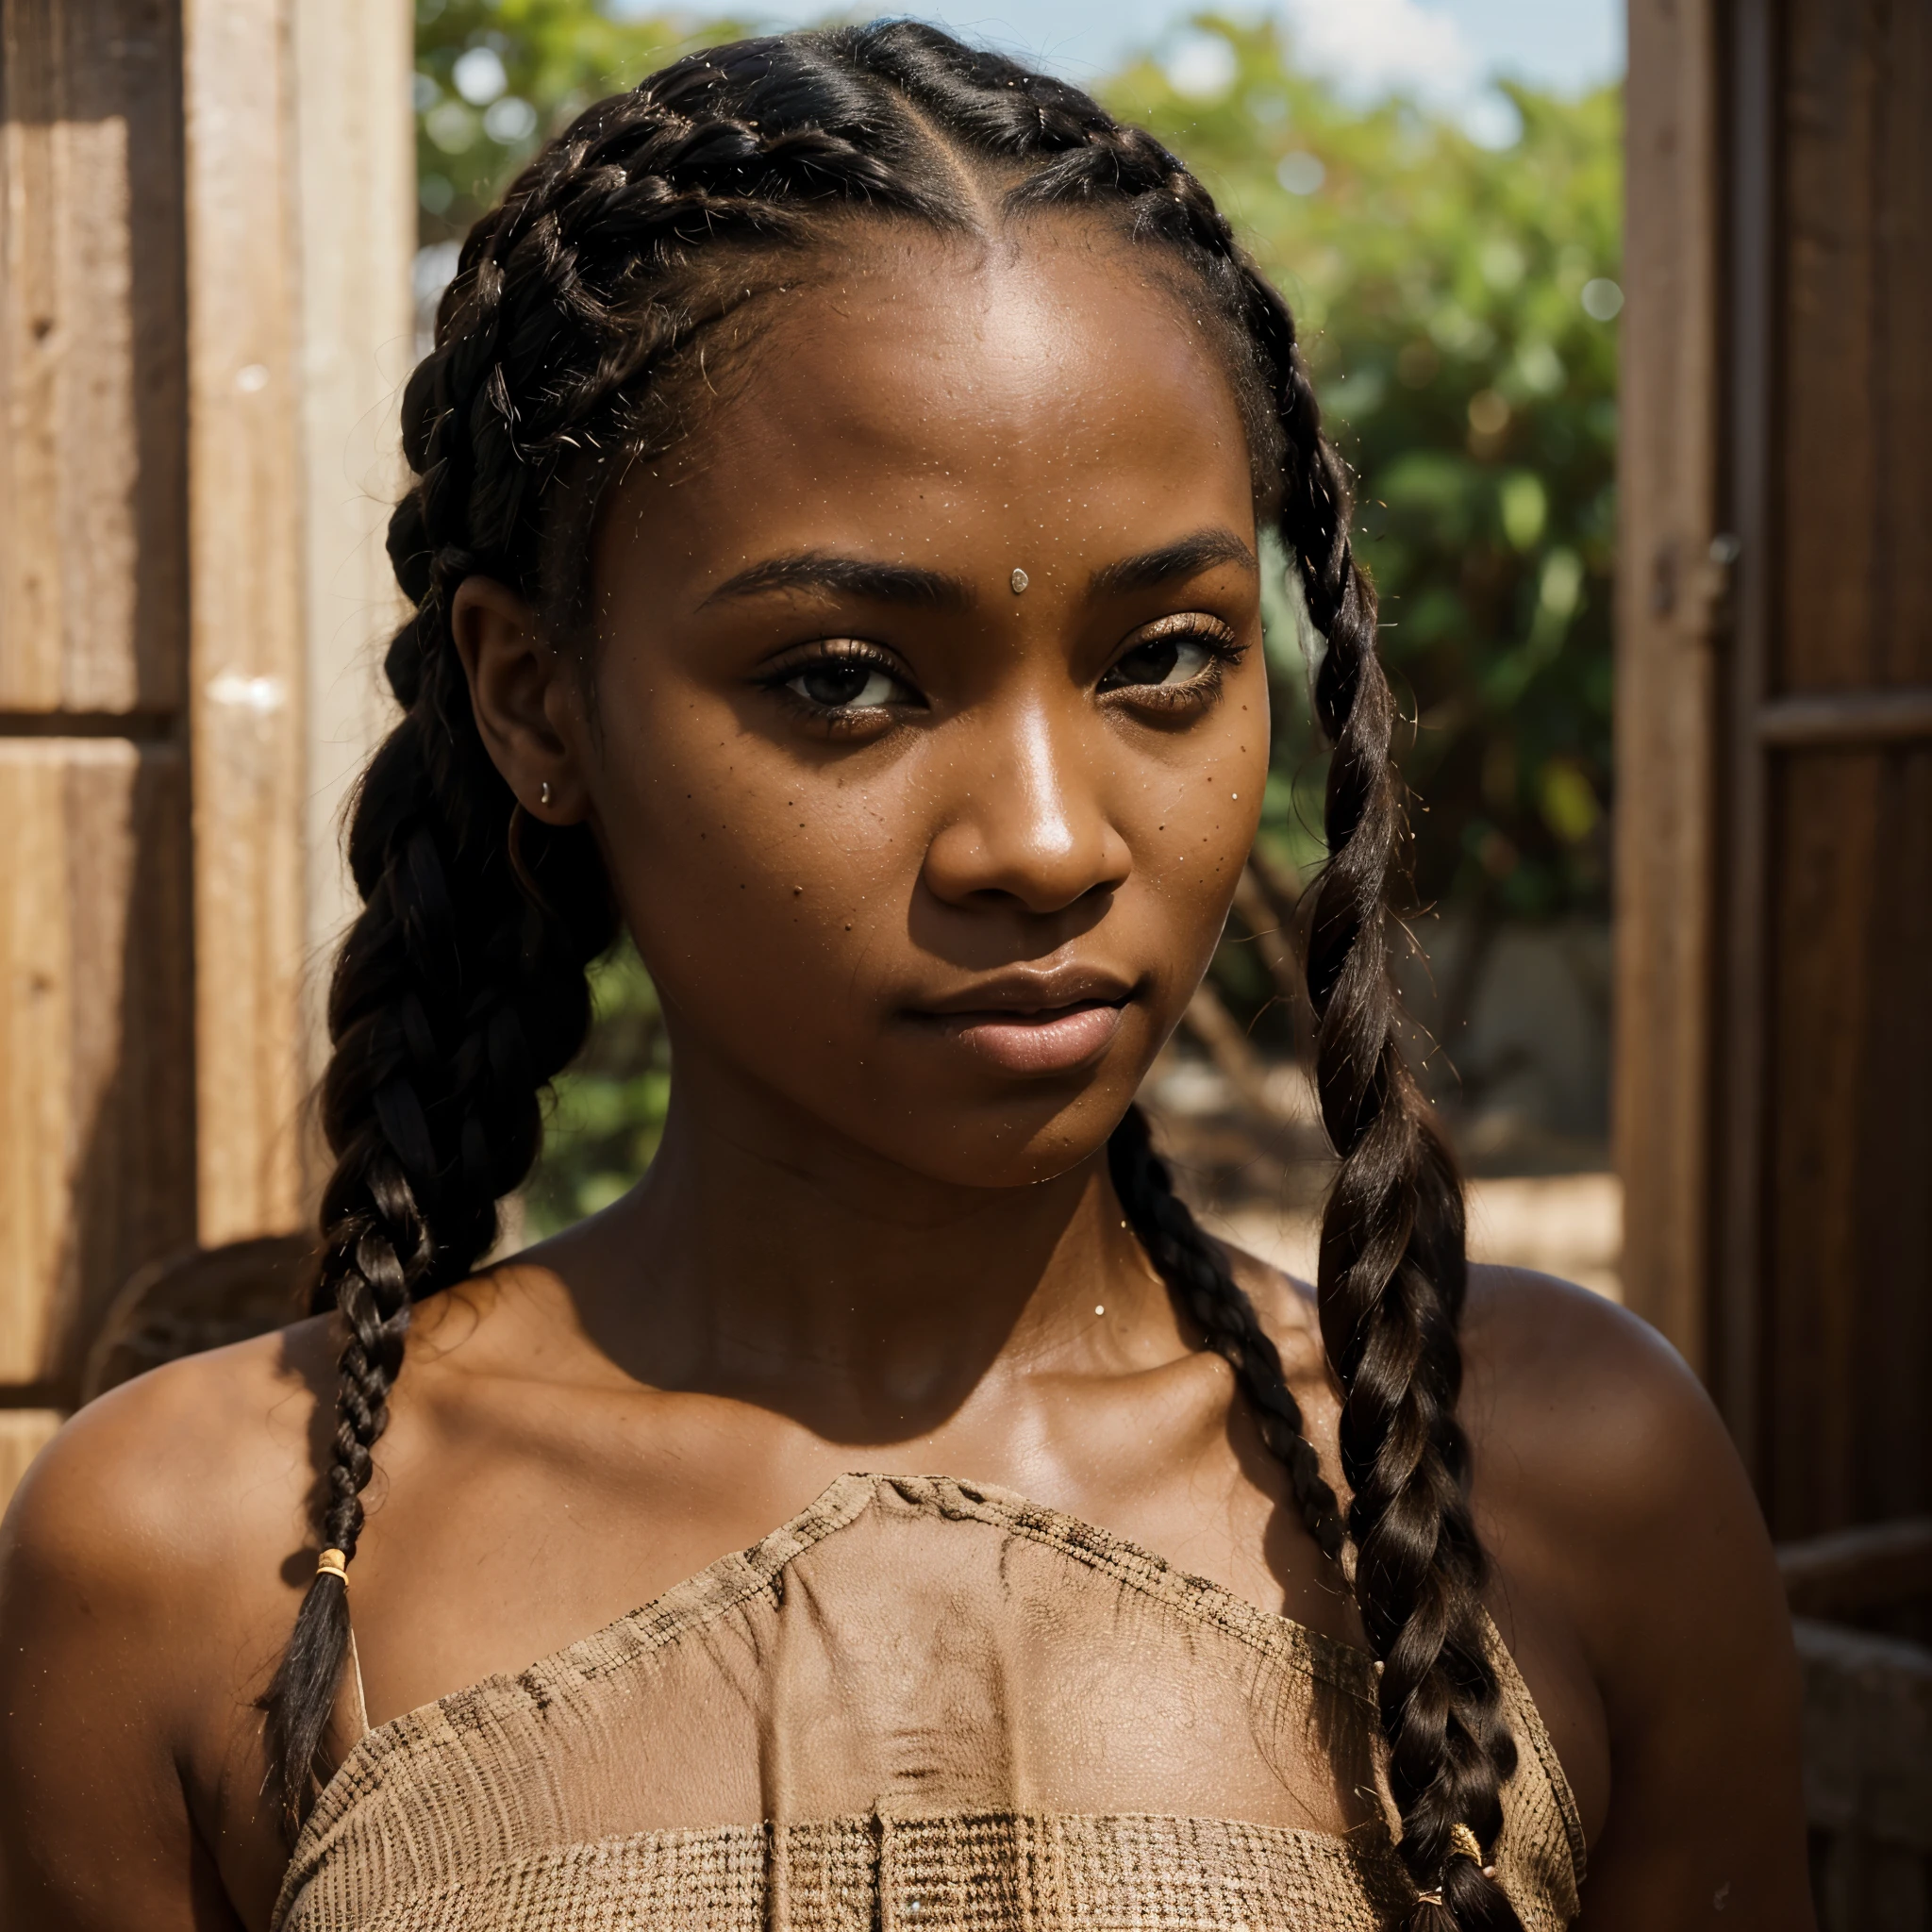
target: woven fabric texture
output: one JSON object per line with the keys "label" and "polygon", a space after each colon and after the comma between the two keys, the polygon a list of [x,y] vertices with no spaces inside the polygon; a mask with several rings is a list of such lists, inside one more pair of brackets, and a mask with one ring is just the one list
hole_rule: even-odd
{"label": "woven fabric texture", "polygon": [[[511,1677],[492,1678],[370,1732],[350,1751],[301,1834],[274,1919],[275,1932],[541,1932],[626,1926],[712,1932],[1113,1927],[1179,1932],[1340,1932],[1402,1924],[1412,1894],[1391,1845],[1369,1659],[1079,1521],[995,1489],[946,1478],[845,1475],[792,1522],[609,1626]],[[1531,1932],[1556,1932],[1576,1915],[1584,1842],[1566,1781],[1520,1674],[1491,1633],[1522,1763],[1507,1790],[1498,1873]]]}

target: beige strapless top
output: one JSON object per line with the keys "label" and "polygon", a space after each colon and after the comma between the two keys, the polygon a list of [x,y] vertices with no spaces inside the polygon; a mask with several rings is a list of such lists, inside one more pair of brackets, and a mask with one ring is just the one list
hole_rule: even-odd
{"label": "beige strapless top", "polygon": [[[1370,1659],[1083,1523],[1005,1491],[958,1479],[843,1475],[792,1522],[597,1633],[513,1676],[494,1677],[366,1733],[349,1752],[301,1833],[272,1923],[276,1932],[939,1932],[1141,1926],[1164,1932],[1341,1932],[1401,1924],[1414,1897],[1391,1841]],[[1585,1848],[1574,1802],[1537,1708],[1494,1631],[1491,1643],[1521,1764],[1507,1789],[1498,1873],[1526,1927],[1554,1932],[1576,1915]]]}

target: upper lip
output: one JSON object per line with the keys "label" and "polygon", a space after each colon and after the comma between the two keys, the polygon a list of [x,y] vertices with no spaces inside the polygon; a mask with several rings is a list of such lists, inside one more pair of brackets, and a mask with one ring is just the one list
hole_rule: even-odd
{"label": "upper lip", "polygon": [[945,995],[918,1001],[910,1009],[923,1015],[950,1016],[985,1012],[1037,1013],[1086,1004],[1121,1004],[1134,993],[1136,982],[1104,967],[1073,963],[1046,968],[1012,968]]}

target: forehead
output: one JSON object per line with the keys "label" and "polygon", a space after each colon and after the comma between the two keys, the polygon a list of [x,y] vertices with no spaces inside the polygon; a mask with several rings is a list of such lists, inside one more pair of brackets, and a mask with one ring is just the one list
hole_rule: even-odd
{"label": "forehead", "polygon": [[1110,551],[1214,521],[1241,529],[1253,514],[1250,459],[1235,389],[1220,358],[1218,325],[1153,254],[1080,224],[1043,219],[998,240],[888,232],[815,267],[802,285],[766,292],[708,344],[716,375],[697,361],[684,373],[686,431],[667,455],[635,467],[619,491],[605,540],[678,558],[692,576],[723,575],[779,551],[840,547],[925,558],[991,541],[1037,558],[1090,534]]}

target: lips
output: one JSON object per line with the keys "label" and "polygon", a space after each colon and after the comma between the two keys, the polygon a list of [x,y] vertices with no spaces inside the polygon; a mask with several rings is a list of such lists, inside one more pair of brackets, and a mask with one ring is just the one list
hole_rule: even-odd
{"label": "lips", "polygon": [[908,1016],[981,1062],[1013,1074],[1039,1076],[1073,1072],[1103,1056],[1117,1035],[1133,986],[1105,969],[1073,965],[1055,968],[1016,970],[913,1008]]}
{"label": "lips", "polygon": [[1122,1016],[1120,1007],[1098,1003],[1057,1008],[1029,1015],[993,1013],[952,1016],[942,1023],[942,1030],[957,1043],[978,1058],[1009,1073],[1039,1075],[1071,1072],[1104,1054],[1118,1032]]}

